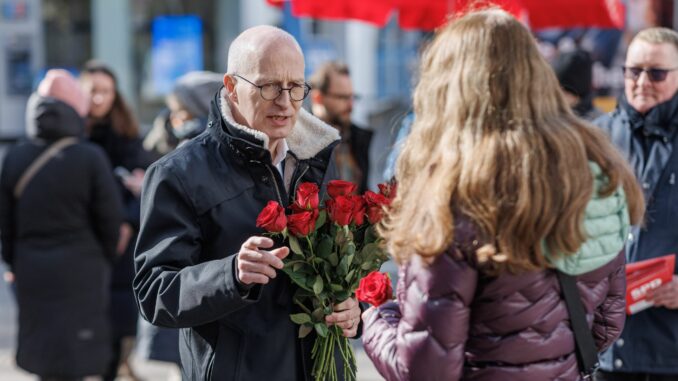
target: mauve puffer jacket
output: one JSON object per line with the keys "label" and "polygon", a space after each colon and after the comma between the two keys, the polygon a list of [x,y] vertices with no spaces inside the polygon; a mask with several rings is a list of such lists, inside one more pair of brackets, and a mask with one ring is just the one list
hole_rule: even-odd
{"label": "mauve puffer jacket", "polygon": [[[398,304],[391,302],[365,312],[363,341],[366,352],[382,375],[388,380],[499,380],[504,381],[521,380],[578,380],[579,374],[575,353],[574,337],[570,327],[569,315],[554,271],[548,270],[517,275],[505,274],[494,277],[485,276],[474,261],[476,249],[481,246],[471,223],[458,218],[455,231],[455,243],[428,267],[416,256],[401,269],[397,294]],[[623,251],[609,263],[577,277],[577,283],[598,350],[606,349],[619,335],[624,325],[625,263]]]}

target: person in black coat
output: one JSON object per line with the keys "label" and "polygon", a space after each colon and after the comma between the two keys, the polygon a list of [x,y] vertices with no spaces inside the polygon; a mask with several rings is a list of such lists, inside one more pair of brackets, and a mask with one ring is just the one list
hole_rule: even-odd
{"label": "person in black coat", "polygon": [[[5,158],[0,179],[0,232],[2,240],[2,257],[15,275],[19,318],[18,346],[16,360],[18,366],[48,380],[75,380],[85,376],[103,374],[111,358],[109,308],[111,262],[114,256],[121,220],[121,203],[106,155],[97,145],[82,141],[88,101],[75,80],[64,70],[53,70],[48,72],[37,93],[31,96],[27,108],[27,133],[29,140],[12,147]],[[15,195],[16,185],[29,166],[48,148],[56,142],[69,137],[74,139],[72,143],[46,162],[27,183],[20,195]]]}
{"label": "person in black coat", "polygon": [[140,200],[139,200],[145,169],[152,161],[150,156],[143,148],[139,133],[138,125],[131,111],[117,89],[117,80],[112,70],[102,63],[90,60],[85,66],[81,75],[81,83],[91,98],[91,107],[87,120],[87,131],[89,140],[103,148],[111,163],[119,181],[117,187],[123,199],[123,211],[125,218],[120,230],[120,237],[117,249],[118,255],[114,267],[111,286],[111,315],[113,327],[113,340],[114,356],[109,371],[103,379],[113,381],[120,367],[124,373],[133,374],[128,359],[133,347],[137,329],[138,313],[132,289],[132,282],[134,275],[133,255],[134,245],[139,226]]}
{"label": "person in black coat", "polygon": [[[288,206],[300,182],[315,182],[321,189],[335,177],[332,153],[339,139],[337,131],[300,108],[308,92],[304,79],[304,62],[300,47],[291,35],[275,27],[259,26],[245,31],[230,45],[225,87],[214,97],[206,131],[156,162],[148,170],[143,189],[141,226],[135,254],[136,272],[134,288],[142,316],[155,325],[182,328],[180,348],[183,377],[187,380],[269,380],[290,381],[309,380],[311,376],[311,352],[314,334],[298,339],[298,327],[288,317],[295,309],[292,299],[295,289],[288,277],[281,273],[282,259],[289,254],[289,247],[279,247],[256,226],[257,216],[271,199]],[[356,337],[361,309],[354,297],[336,305],[327,320],[342,328],[346,337]],[[338,368],[343,369],[339,355]]]}
{"label": "person in black coat", "polygon": [[353,123],[351,117],[355,96],[347,64],[331,61],[322,65],[311,75],[310,82],[312,87],[311,94],[311,108],[314,115],[339,130],[341,137],[341,142],[335,152],[335,162],[341,179],[353,182],[359,185],[357,193],[363,193],[367,190],[370,171],[369,150],[373,133]]}

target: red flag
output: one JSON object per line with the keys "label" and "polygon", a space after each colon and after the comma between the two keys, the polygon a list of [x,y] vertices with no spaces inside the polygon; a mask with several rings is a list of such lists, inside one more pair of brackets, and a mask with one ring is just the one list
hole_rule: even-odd
{"label": "red flag", "polygon": [[[327,1],[311,0],[292,0],[292,13],[297,17],[301,16],[333,20],[359,20],[372,23],[378,26],[384,26],[393,10],[398,11],[401,28],[432,30],[444,24],[451,15],[462,14],[466,11],[490,5],[499,6],[523,21],[527,21],[531,29],[586,27],[620,28],[624,27],[625,9],[622,0],[452,0],[331,0]],[[271,4],[281,4],[283,0],[266,0]]]}
{"label": "red flag", "polygon": [[624,27],[625,14],[625,10],[624,6],[620,0],[551,0],[547,1],[541,0],[521,0],[529,15],[529,24],[532,29],[540,29],[558,27],[562,28],[585,27],[615,28],[620,29]]}
{"label": "red flag", "polygon": [[289,1],[290,0],[266,0],[266,1],[269,5],[274,6],[279,8],[283,8],[284,4],[285,1]]}
{"label": "red flag", "polygon": [[375,24],[378,26],[384,26],[388,20],[390,14],[394,8],[394,4],[395,0],[331,0],[327,1],[309,0],[292,0],[292,14],[297,17],[304,16],[322,19],[335,20],[359,20]]}

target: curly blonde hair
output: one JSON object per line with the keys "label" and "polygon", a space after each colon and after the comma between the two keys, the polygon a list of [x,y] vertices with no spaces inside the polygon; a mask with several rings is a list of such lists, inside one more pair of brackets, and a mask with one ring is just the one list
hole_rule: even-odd
{"label": "curly blonde hair", "polygon": [[423,55],[420,79],[414,94],[415,123],[397,163],[398,195],[379,228],[392,255],[401,263],[415,254],[430,259],[445,251],[454,240],[454,209],[469,217],[496,248],[498,267],[514,272],[535,270],[547,266],[541,242],[553,253],[575,253],[586,238],[582,225],[585,208],[593,193],[593,178],[588,165],[589,160],[598,163],[610,181],[601,194],[610,195],[620,184],[624,188],[629,204],[631,221],[638,224],[644,211],[643,197],[630,168],[603,133],[574,115],[564,100],[556,77],[548,63],[542,58],[530,32],[511,15],[496,8],[472,12],[450,22],[439,31]]}

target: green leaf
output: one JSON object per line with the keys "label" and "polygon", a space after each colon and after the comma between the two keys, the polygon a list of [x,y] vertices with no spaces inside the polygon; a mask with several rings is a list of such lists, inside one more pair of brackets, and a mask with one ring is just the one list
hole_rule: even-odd
{"label": "green leaf", "polygon": [[342,301],[348,299],[348,298],[350,295],[350,293],[348,291],[344,290],[343,291],[337,292],[335,292],[335,296],[336,300],[338,300]]}
{"label": "green leaf", "polygon": [[306,275],[302,273],[300,273],[294,272],[287,268],[284,269],[284,271],[294,283],[300,287],[309,291],[312,291],[310,287],[308,285],[307,287],[308,280]]}
{"label": "green leaf", "polygon": [[348,256],[343,256],[340,261],[337,269],[337,273],[340,277],[344,277],[348,272],[349,265],[348,260]]}
{"label": "green leaf", "polygon": [[313,258],[313,263],[315,263],[317,265],[324,265],[322,264],[326,262],[323,258],[318,257],[314,257],[316,258]]}
{"label": "green leaf", "polygon": [[331,284],[330,286],[332,291],[341,291],[343,290],[343,286],[336,284]]}
{"label": "green leaf", "polygon": [[300,325],[308,323],[311,323],[311,318],[308,314],[304,313],[296,313],[298,314],[294,314],[290,315],[291,320],[295,323]]}
{"label": "green leaf", "polygon": [[355,255],[356,249],[355,244],[352,242],[350,242],[346,244],[344,250],[344,255],[348,255],[352,256]]}
{"label": "green leaf", "polygon": [[374,225],[372,225],[366,230],[364,238],[364,242],[366,245],[369,244],[373,243],[379,239],[380,238],[378,234]]}
{"label": "green leaf", "polygon": [[315,279],[315,281],[313,285],[313,290],[316,295],[318,295],[322,292],[324,285],[324,283],[321,276],[319,275],[317,275]]}
{"label": "green leaf", "polygon": [[317,323],[313,325],[318,335],[325,338],[326,337],[328,336],[329,332],[329,330],[327,326],[323,323]]}
{"label": "green leaf", "polygon": [[325,314],[322,307],[318,307],[313,311],[311,317],[312,315],[313,322],[323,322]]}
{"label": "green leaf", "polygon": [[319,242],[316,248],[316,252],[317,256],[324,258],[328,258],[332,251],[333,246],[333,242],[331,238],[327,236],[323,236],[319,241]]}
{"label": "green leaf", "polygon": [[317,230],[326,223],[327,213],[325,210],[321,210],[319,213],[318,217],[315,224],[315,230]]}
{"label": "green leaf", "polygon": [[292,266],[292,271],[297,272],[301,271],[305,265],[306,264],[300,261],[296,263]]}
{"label": "green leaf", "polygon": [[351,280],[354,275],[356,270],[354,269],[347,274],[345,278],[344,278],[346,282],[350,284],[351,282]]}
{"label": "green leaf", "polygon": [[364,261],[366,262],[362,263],[361,268],[363,270],[369,270],[374,268],[375,267],[373,263],[374,262],[368,261]]}
{"label": "green leaf", "polygon": [[301,338],[303,338],[307,336],[313,330],[312,326],[306,325],[301,325],[299,329],[299,333],[298,337]]}
{"label": "green leaf", "polygon": [[292,252],[298,255],[304,256],[304,254],[298,241],[296,237],[292,236],[289,237],[290,248]]}
{"label": "green leaf", "polygon": [[332,252],[329,256],[328,260],[333,267],[336,267],[339,261],[339,260],[338,256],[336,252]]}
{"label": "green leaf", "polygon": [[364,246],[361,251],[359,255],[364,260],[371,260],[381,252],[381,248],[380,248],[378,243],[369,243]]}

